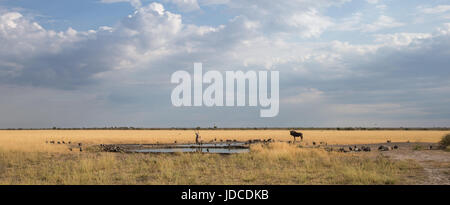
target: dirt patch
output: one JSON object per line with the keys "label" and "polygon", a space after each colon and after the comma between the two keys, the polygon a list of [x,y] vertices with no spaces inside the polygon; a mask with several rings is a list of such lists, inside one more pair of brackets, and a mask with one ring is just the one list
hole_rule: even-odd
{"label": "dirt patch", "polygon": [[450,185],[450,153],[442,150],[421,150],[405,149],[392,152],[383,152],[382,154],[396,160],[413,160],[420,164],[419,165],[423,167],[426,177],[418,181],[418,184],[426,184],[437,185],[441,184]]}
{"label": "dirt patch", "polygon": [[[381,155],[394,160],[412,160],[418,163],[423,169],[423,176],[411,176],[416,184],[431,185],[450,185],[450,152],[440,149],[438,143],[411,143],[405,142],[397,143],[393,142],[391,143],[370,144],[362,145],[361,144],[355,145],[332,145],[335,147],[368,146],[372,148],[370,155],[374,156]],[[379,151],[377,148],[381,146],[389,146],[391,147],[396,146],[399,148],[388,151]]]}

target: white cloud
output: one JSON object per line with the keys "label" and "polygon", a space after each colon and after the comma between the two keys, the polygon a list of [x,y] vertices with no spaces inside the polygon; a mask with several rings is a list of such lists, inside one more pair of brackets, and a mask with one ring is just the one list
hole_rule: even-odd
{"label": "white cloud", "polygon": [[421,41],[419,40],[427,39],[432,37],[432,35],[428,33],[396,33],[394,34],[376,34],[375,36],[376,42],[379,42],[384,44],[382,45],[391,46],[404,46],[409,45],[414,42]]}
{"label": "white cloud", "polygon": [[307,38],[314,37],[318,37],[329,27],[333,24],[331,20],[328,18],[320,15],[317,10],[313,9],[310,10],[302,13],[297,14],[293,14],[287,21],[288,22],[287,24],[295,28],[301,29],[300,32],[301,36]]}
{"label": "white cloud", "polygon": [[[405,32],[367,35],[376,37],[374,42],[357,43],[337,39],[312,41],[298,40],[298,37],[317,38],[329,29],[340,30],[372,32],[404,25],[390,17],[382,15],[372,23],[363,22],[364,15],[358,12],[346,19],[333,21],[323,13],[326,8],[340,3],[326,0],[300,3],[299,1],[267,2],[259,4],[252,1],[232,1],[222,2],[240,14],[220,26],[199,26],[183,22],[183,16],[166,10],[162,4],[154,3],[139,6],[134,13],[112,26],[103,26],[94,31],[77,31],[70,28],[62,32],[48,30],[35,21],[18,12],[8,12],[0,14],[0,84],[27,85],[59,89],[73,89],[85,86],[99,90],[89,92],[107,93],[118,88],[122,88],[111,99],[120,101],[123,94],[132,95],[138,92],[153,92],[151,101],[158,110],[151,114],[158,120],[167,115],[161,112],[161,107],[168,106],[164,94],[169,93],[170,84],[165,80],[173,70],[189,69],[193,62],[203,62],[206,69],[233,69],[237,70],[268,69],[280,70],[282,74],[282,102],[291,106],[301,104],[322,109],[329,105],[335,105],[328,115],[342,116],[348,114],[369,115],[380,113],[384,115],[414,113],[418,115],[438,113],[422,105],[412,106],[403,104],[401,100],[427,103],[427,99],[433,99],[425,92],[412,96],[405,92],[414,93],[419,89],[440,89],[443,85],[441,78],[448,78],[448,56],[450,25],[445,24],[434,34]],[[441,89],[442,102],[448,102],[448,89]],[[288,110],[285,120],[295,119],[295,110]],[[88,96],[90,102],[96,101],[95,97]],[[198,1],[199,6],[205,5],[205,1]],[[91,86],[92,81],[101,85]],[[396,95],[388,95],[394,90]],[[140,85],[145,89],[139,90]]]}
{"label": "white cloud", "polygon": [[213,5],[218,5],[229,4],[231,0],[198,0],[199,4],[202,5],[208,6]]}
{"label": "white cloud", "polygon": [[61,52],[67,48],[76,46],[76,43],[92,38],[96,32],[94,31],[79,32],[69,27],[65,32],[59,32],[44,29],[41,25],[25,17],[21,13],[15,12],[7,12],[5,13],[0,13],[0,44],[2,45],[0,48],[0,62],[3,66],[3,71],[0,77],[9,77],[4,75],[7,73],[16,76],[21,74],[27,66],[25,62],[38,56],[54,55]]}
{"label": "white cloud", "polygon": [[394,19],[391,17],[385,15],[381,15],[376,21],[370,24],[366,24],[362,26],[362,31],[367,32],[373,32],[384,29],[391,28],[399,27],[404,25],[404,23],[398,22]]}
{"label": "white cloud", "polygon": [[239,15],[244,16],[253,21],[257,21],[261,23],[261,28],[266,34],[279,33],[289,33],[294,35],[298,35],[304,38],[317,38],[332,25],[332,20],[323,14],[323,13],[328,7],[339,6],[351,0],[319,0],[315,1],[299,0],[274,1],[268,0],[262,0],[258,1],[250,0],[209,1],[204,1],[199,1],[200,6],[206,5],[222,3],[234,11],[239,13]]}
{"label": "white cloud", "polygon": [[351,14],[351,16],[336,21],[338,22],[334,24],[333,28],[334,30],[343,31],[353,31],[361,29],[362,28],[360,28],[363,15],[362,13],[358,12]]}
{"label": "white cloud", "polygon": [[378,4],[379,2],[379,0],[367,0],[365,1],[371,4]]}
{"label": "white cloud", "polygon": [[435,14],[444,13],[450,11],[450,5],[437,5],[439,6],[431,7],[425,7],[421,6],[417,8],[423,13],[428,14]]}
{"label": "white cloud", "polygon": [[138,8],[142,6],[141,0],[100,0],[101,3],[114,3],[125,2],[129,2],[134,8]]}
{"label": "white cloud", "polygon": [[198,4],[197,0],[164,0],[164,2],[167,2],[175,4],[179,10],[180,9],[182,11],[192,11],[199,10],[200,8],[199,4]]}
{"label": "white cloud", "polygon": [[450,23],[444,23],[442,26],[442,27],[437,28],[437,32],[441,35],[450,35]]}
{"label": "white cloud", "polygon": [[332,28],[335,30],[342,31],[354,31],[359,30],[363,32],[374,32],[379,31],[385,29],[400,27],[405,25],[404,23],[400,22],[399,22],[393,18],[385,15],[381,15],[374,21],[370,23],[367,23],[363,22],[364,18],[364,16],[361,12],[358,12],[354,13],[349,17],[344,18],[336,21],[336,22]]}

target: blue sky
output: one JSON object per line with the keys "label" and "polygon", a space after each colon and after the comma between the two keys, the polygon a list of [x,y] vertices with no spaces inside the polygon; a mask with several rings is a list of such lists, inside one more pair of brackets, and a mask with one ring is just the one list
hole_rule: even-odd
{"label": "blue sky", "polygon": [[[438,0],[429,1],[409,0],[290,0],[280,1],[258,0],[83,0],[76,1],[59,0],[0,0],[0,95],[0,127],[83,127],[106,126],[173,127],[217,126],[221,127],[310,126],[321,127],[354,126],[417,127],[450,126],[450,1]],[[170,101],[171,90],[176,86],[170,83],[171,74],[180,69],[192,71],[194,62],[202,62],[205,70],[280,70],[280,114],[274,118],[259,118],[259,108],[186,107],[180,108],[173,107]]]}

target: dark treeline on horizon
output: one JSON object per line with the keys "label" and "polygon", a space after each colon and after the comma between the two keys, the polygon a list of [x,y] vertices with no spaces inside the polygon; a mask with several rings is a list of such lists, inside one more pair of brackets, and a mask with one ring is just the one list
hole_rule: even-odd
{"label": "dark treeline on horizon", "polygon": [[225,128],[211,127],[183,127],[161,128],[153,128],[131,127],[98,127],[84,128],[86,127],[80,128],[62,128],[54,127],[52,128],[1,128],[0,130],[450,130],[450,127],[240,127],[242,128],[236,127]]}

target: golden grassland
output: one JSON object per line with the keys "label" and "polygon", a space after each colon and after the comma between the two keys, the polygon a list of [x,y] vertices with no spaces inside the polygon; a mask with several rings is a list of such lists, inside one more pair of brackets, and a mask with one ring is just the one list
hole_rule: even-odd
{"label": "golden grassland", "polygon": [[[300,148],[296,145],[284,143],[293,140],[288,130],[201,130],[200,134],[203,141],[227,139],[242,141],[253,139],[274,139],[279,142],[266,145],[257,144],[251,146],[251,152],[242,154],[226,155],[191,153],[161,154],[134,154],[69,151],[67,145],[56,145],[44,143],[51,140],[76,143],[81,142],[85,145],[96,144],[121,144],[171,143],[175,141],[181,143],[194,141],[194,130],[1,130],[0,135],[0,184],[412,184],[424,171],[415,161],[393,161],[373,152],[354,154],[349,153],[327,152],[321,149]],[[393,142],[437,142],[449,131],[344,131],[322,130],[305,130],[304,135],[304,143],[324,141],[330,144],[353,144],[382,143],[389,139]]]}
{"label": "golden grassland", "polygon": [[[172,143],[176,141],[180,143],[194,142],[194,130],[0,130],[0,148],[4,150],[12,150],[21,151],[68,152],[68,150],[62,146],[54,146],[44,143],[51,140],[60,141],[82,142],[84,144],[141,144],[164,143]],[[389,139],[393,142],[438,142],[445,134],[450,133],[450,131],[413,131],[400,130],[390,131],[386,130],[374,131],[360,131],[314,130],[307,130],[303,131],[305,143],[318,142],[326,142],[329,144],[359,144],[382,143]],[[214,139],[246,141],[252,139],[267,139],[271,138],[278,141],[292,141],[293,139],[289,134],[289,130],[200,130],[201,140],[207,142]]]}
{"label": "golden grassland", "polygon": [[374,157],[340,153],[332,153],[317,149],[300,149],[295,145],[279,142],[266,145],[252,145],[251,152],[242,154],[228,155],[204,154],[196,153],[156,154],[82,153],[66,154],[58,153],[28,152],[12,151],[8,152],[0,151],[0,184],[159,184],[279,184],[404,184],[413,183],[408,176],[416,176],[420,169],[414,162],[406,161],[392,161],[380,156]]}

